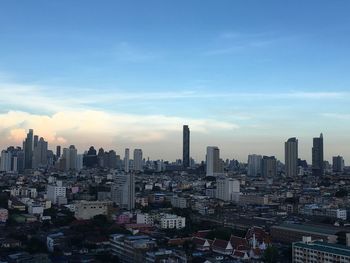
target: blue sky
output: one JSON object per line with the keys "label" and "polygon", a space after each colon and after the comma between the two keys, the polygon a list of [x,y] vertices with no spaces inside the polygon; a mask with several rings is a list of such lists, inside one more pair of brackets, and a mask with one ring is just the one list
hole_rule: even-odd
{"label": "blue sky", "polygon": [[1,1],[0,14],[0,133],[5,139],[0,146],[21,142],[25,130],[31,127],[48,139],[53,148],[56,144],[76,144],[81,152],[91,144],[115,149],[121,153],[124,147],[142,147],[147,157],[173,159],[181,156],[181,129],[183,124],[189,124],[192,132],[192,156],[198,160],[203,159],[206,145],[219,145],[223,157],[245,160],[248,153],[274,154],[283,160],[283,141],[292,136],[299,137],[301,158],[310,159],[312,137],[324,132],[326,157],[339,154],[350,160],[350,108],[349,104],[350,94],[350,30],[349,1],[146,1],[11,1]]}

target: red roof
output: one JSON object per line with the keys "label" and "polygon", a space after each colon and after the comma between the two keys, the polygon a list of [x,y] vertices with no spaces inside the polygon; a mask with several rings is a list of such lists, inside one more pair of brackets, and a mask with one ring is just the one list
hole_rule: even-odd
{"label": "red roof", "polygon": [[211,232],[211,230],[202,230],[200,231],[199,231],[193,234],[193,236],[201,238],[206,238],[207,235],[209,235],[207,234]]}
{"label": "red roof", "polygon": [[232,235],[231,236],[230,240],[231,244],[235,250],[247,250],[249,249],[249,245],[248,241],[244,238],[239,237]]}
{"label": "red roof", "polygon": [[218,239],[214,239],[213,244],[212,242],[212,247],[215,248],[226,249],[228,245],[229,241]]}
{"label": "red roof", "polygon": [[207,240],[202,238],[194,237],[193,236],[192,241],[193,243],[199,246],[204,246],[204,245]]}

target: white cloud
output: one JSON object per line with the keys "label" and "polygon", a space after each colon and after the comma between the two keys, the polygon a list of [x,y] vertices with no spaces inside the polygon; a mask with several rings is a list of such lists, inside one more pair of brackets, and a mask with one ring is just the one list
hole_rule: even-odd
{"label": "white cloud", "polygon": [[18,144],[24,139],[25,131],[32,127],[35,131],[35,133],[45,138],[52,144],[83,144],[94,143],[94,139],[105,144],[112,143],[115,138],[123,141],[137,143],[147,143],[166,140],[171,140],[171,134],[174,132],[181,132],[182,124],[189,124],[192,131],[200,133],[209,133],[213,131],[224,130],[233,130],[238,128],[237,124],[206,119],[186,119],[161,115],[149,115],[145,116],[139,115],[112,113],[93,110],[84,110],[80,111],[63,111],[55,113],[51,116],[45,115],[32,114],[18,111],[10,111],[6,113],[0,114],[0,130],[7,131],[7,137],[10,142]]}

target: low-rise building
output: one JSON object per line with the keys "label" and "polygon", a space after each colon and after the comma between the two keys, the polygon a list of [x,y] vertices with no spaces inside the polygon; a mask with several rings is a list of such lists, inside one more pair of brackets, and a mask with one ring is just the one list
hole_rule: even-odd
{"label": "low-rise building", "polygon": [[312,241],[311,237],[303,237],[301,242],[297,242],[293,243],[292,248],[292,252],[293,262],[296,263],[311,262],[309,263],[326,262],[334,262],[345,263],[350,262],[350,247],[343,245],[335,244],[331,244],[326,242],[318,241]]}
{"label": "low-rise building", "polygon": [[97,215],[107,215],[108,213],[108,207],[113,204],[111,203],[113,202],[105,201],[106,202],[100,201],[80,201],[75,204],[75,217],[80,220],[85,220],[90,219]]}
{"label": "low-rise building", "polygon": [[0,223],[6,223],[8,219],[8,210],[3,208],[0,208]]}
{"label": "low-rise building", "polygon": [[162,216],[160,220],[160,225],[161,229],[181,229],[185,227],[185,224],[186,218],[171,214],[166,214]]}

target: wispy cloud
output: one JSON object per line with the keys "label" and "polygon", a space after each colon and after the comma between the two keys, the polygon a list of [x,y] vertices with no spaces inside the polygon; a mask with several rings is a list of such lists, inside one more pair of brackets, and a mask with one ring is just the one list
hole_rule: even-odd
{"label": "wispy cloud", "polygon": [[204,55],[208,56],[230,54],[240,52],[247,49],[258,48],[262,48],[271,46],[276,43],[289,39],[291,38],[278,35],[274,32],[265,32],[249,33],[245,33],[233,31],[225,31],[227,32],[220,33],[215,42],[215,46],[211,49],[204,52]]}
{"label": "wispy cloud", "polygon": [[160,55],[156,53],[151,51],[147,51],[141,48],[139,48],[127,42],[122,42],[118,44],[117,45],[113,51],[113,55],[116,59],[121,61],[137,63],[138,62],[145,62],[159,58]]}
{"label": "wispy cloud", "polygon": [[350,113],[323,113],[322,116],[329,118],[341,120],[350,120]]}

